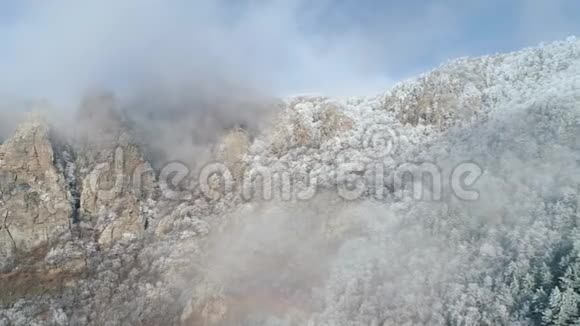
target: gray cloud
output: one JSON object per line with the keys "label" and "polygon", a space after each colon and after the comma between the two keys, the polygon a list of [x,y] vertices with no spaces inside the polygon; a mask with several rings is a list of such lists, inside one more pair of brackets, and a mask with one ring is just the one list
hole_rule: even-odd
{"label": "gray cloud", "polygon": [[[32,1],[10,6],[1,30],[0,93],[4,96],[34,96],[62,102],[78,102],[78,96],[91,88],[107,88],[122,92],[151,83],[173,85],[227,82],[273,95],[286,95],[298,92],[320,92],[332,95],[372,94],[386,88],[393,80],[420,72],[446,59],[467,54],[474,55],[514,49],[578,32],[579,26],[573,14],[578,6],[571,0],[520,0],[510,3],[495,1],[411,1],[405,4],[392,4],[374,1],[326,0],[313,3],[305,0],[181,1],[104,1],[85,3],[56,0],[52,1]],[[480,20],[485,24],[475,29],[468,23]],[[493,35],[502,21],[501,35]]]}
{"label": "gray cloud", "polygon": [[109,0],[87,3],[74,3],[58,0],[49,2],[35,2],[27,7],[19,18],[4,30],[5,49],[0,67],[5,77],[0,80],[0,91],[7,95],[45,97],[61,100],[69,100],[91,88],[106,87],[123,91],[145,82],[154,82],[163,84],[202,83],[209,79],[256,88],[277,95],[283,95],[295,91],[346,89],[345,85],[360,86],[364,79],[368,43],[349,37],[318,45],[319,39],[299,29],[303,17],[315,14],[316,8],[305,7],[305,1],[246,1],[241,4],[232,4],[225,1],[203,1],[189,2],[125,1],[121,2]]}

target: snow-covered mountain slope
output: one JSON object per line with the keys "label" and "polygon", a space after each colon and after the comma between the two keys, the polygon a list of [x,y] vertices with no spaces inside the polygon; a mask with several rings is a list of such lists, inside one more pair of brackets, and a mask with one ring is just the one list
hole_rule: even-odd
{"label": "snow-covered mountain slope", "polygon": [[[291,170],[308,170],[310,176],[316,177],[323,186],[330,186],[341,163],[349,161],[371,163],[381,157],[390,170],[403,163],[429,159],[420,155],[427,147],[441,139],[449,138],[450,134],[472,129],[494,120],[514,120],[513,116],[533,107],[545,106],[550,107],[559,102],[564,106],[572,106],[576,103],[580,84],[580,55],[579,42],[573,37],[564,42],[559,42],[510,54],[452,61],[416,79],[400,83],[385,93],[375,97],[365,98],[332,99],[320,96],[291,98],[286,100],[286,109],[279,122],[270,130],[256,140],[250,149],[248,160],[253,164],[271,167],[280,164]],[[563,108],[561,119],[573,113]]]}
{"label": "snow-covered mountain slope", "polygon": [[[429,325],[572,325],[580,315],[580,243],[578,223],[580,186],[580,42],[573,39],[502,55],[455,60],[375,97],[337,99],[315,96],[285,98],[271,125],[250,131],[240,128],[227,132],[213,150],[212,161],[175,184],[187,167],[177,162],[159,165],[155,182],[145,172],[147,195],[136,192],[133,165],[144,166],[144,156],[125,131],[98,127],[99,134],[113,143],[72,142],[68,147],[52,145],[62,167],[75,160],[75,178],[66,175],[69,192],[90,205],[73,205],[78,221],[71,220],[71,230],[41,249],[13,253],[0,274],[0,325]],[[90,191],[91,175],[103,162],[121,172],[124,187],[109,200]],[[19,209],[9,196],[0,196],[0,209]],[[1,145],[0,154],[27,150]],[[117,185],[110,169],[102,180]],[[130,157],[117,158],[119,147]],[[0,172],[7,170],[0,160]]]}

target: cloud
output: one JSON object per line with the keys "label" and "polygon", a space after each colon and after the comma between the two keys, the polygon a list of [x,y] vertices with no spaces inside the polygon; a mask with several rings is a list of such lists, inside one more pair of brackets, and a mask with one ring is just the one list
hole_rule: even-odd
{"label": "cloud", "polygon": [[349,37],[319,44],[324,37],[301,30],[301,25],[308,15],[315,15],[317,8],[309,5],[304,1],[246,1],[238,2],[201,0],[193,2],[179,1],[160,2],[151,0],[122,2],[110,0],[88,3],[74,3],[59,0],[48,2],[23,3],[18,18],[8,22],[0,35],[6,40],[3,45],[0,66],[4,76],[0,81],[0,91],[7,95],[47,97],[65,99],[82,94],[86,89],[104,87],[122,90],[144,83],[178,83],[216,81],[256,88],[276,95],[296,91],[329,91],[347,84],[361,86],[369,71],[364,69],[368,43]]}
{"label": "cloud", "polygon": [[122,91],[150,83],[176,84],[191,83],[226,83],[255,89],[274,95],[287,95],[297,92],[318,92],[335,95],[371,94],[385,89],[395,80],[416,74],[455,56],[484,54],[516,49],[580,32],[574,14],[578,6],[573,0],[519,0],[508,3],[499,0],[462,2],[457,0],[430,2],[411,0],[404,4],[385,1],[326,0],[315,2],[303,0],[223,0],[171,1],[135,0],[121,1],[107,0],[85,3],[57,0],[53,1],[27,1],[0,5],[0,36],[4,40],[0,46],[0,95],[45,97],[54,100],[74,100],[87,89],[104,87]]}

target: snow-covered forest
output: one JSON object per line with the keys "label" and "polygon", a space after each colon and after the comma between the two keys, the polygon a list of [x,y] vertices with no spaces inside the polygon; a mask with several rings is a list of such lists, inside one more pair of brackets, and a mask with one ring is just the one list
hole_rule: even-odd
{"label": "snow-covered forest", "polygon": [[[401,325],[580,325],[580,40],[570,39],[506,54],[454,60],[416,78],[402,82],[374,97],[334,98],[319,96],[290,97],[271,105],[272,119],[236,126],[217,136],[208,153],[196,154],[198,160],[222,162],[232,173],[232,190],[209,182],[217,197],[207,196],[193,172],[187,178],[194,186],[178,185],[180,196],[167,196],[166,165],[154,144],[135,141],[146,125],[129,111],[92,116],[85,120],[97,133],[89,133],[83,126],[74,137],[53,128],[42,138],[42,123],[26,124],[0,146],[0,246],[14,250],[0,250],[0,325],[307,325],[312,326]],[[124,156],[121,171],[144,165],[143,193],[125,189],[109,198],[91,190],[91,174],[103,161],[115,164],[118,153]],[[273,194],[272,198],[245,195],[240,190],[247,177],[264,173],[264,168],[272,175],[285,173],[296,184],[316,184],[315,192],[306,198]],[[47,221],[54,224],[58,214],[65,214],[63,225],[43,231],[49,241],[39,249],[17,240],[46,227],[35,223],[40,215],[28,226],[10,219],[19,208],[29,212],[32,206],[56,211]],[[13,165],[11,157],[27,157],[26,143],[42,154],[50,150],[52,178],[37,177],[33,168]],[[482,172],[469,185],[476,198],[460,197],[451,184],[454,169],[467,162]],[[440,199],[433,196],[435,182],[418,179],[402,184],[396,183],[410,167],[437,166],[443,180]],[[356,199],[337,194],[345,176],[338,172],[346,165],[361,167],[349,175],[365,183]],[[14,177],[23,171],[32,176],[26,188]],[[421,183],[426,195],[417,197],[413,190]],[[64,194],[53,206],[49,194]],[[180,117],[166,123],[179,130]],[[374,174],[376,165],[383,169],[379,179]]]}

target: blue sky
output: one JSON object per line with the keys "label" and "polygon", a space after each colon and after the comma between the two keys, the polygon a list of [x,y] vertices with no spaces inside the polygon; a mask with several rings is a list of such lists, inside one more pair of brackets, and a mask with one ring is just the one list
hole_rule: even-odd
{"label": "blue sky", "polygon": [[17,96],[60,97],[73,97],[93,87],[118,88],[137,87],[141,84],[156,83],[204,83],[218,85],[223,82],[253,88],[276,95],[285,95],[297,92],[317,92],[342,95],[377,92],[397,81],[418,74],[454,57],[504,52],[580,34],[580,1],[574,0],[478,0],[468,1],[450,0],[434,1],[410,0],[406,1],[352,0],[221,0],[173,1],[135,0],[118,1],[110,0],[76,2],[61,0],[44,1],[0,0],[0,93]]}

